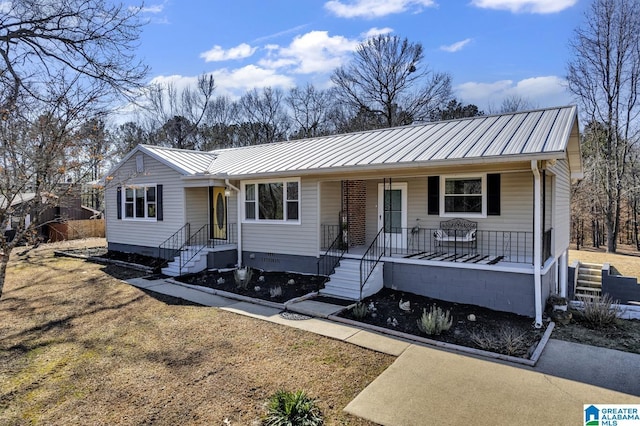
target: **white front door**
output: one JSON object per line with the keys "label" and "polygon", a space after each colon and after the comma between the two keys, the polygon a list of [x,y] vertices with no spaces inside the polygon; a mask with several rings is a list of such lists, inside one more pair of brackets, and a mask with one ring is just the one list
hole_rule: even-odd
{"label": "white front door", "polygon": [[378,189],[378,230],[384,228],[384,243],[386,247],[390,247],[394,251],[397,249],[406,249],[407,245],[407,183],[392,183],[391,188],[389,185],[379,184]]}

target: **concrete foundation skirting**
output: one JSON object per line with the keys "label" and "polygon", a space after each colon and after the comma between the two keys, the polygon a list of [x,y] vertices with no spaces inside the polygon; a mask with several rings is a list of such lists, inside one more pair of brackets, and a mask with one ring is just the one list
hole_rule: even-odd
{"label": "concrete foundation skirting", "polygon": [[336,315],[332,315],[327,318],[332,321],[338,322],[357,327],[401,338],[405,340],[464,353],[526,365],[529,366],[535,366],[539,359],[550,337],[555,325],[554,321],[550,323],[541,339],[536,346],[536,348],[529,359],[505,355],[473,348],[462,346],[430,339],[382,327],[375,326],[341,317]]}

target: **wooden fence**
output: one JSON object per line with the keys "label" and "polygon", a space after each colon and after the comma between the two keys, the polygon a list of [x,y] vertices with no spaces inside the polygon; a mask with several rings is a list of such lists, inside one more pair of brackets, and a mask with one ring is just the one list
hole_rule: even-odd
{"label": "wooden fence", "polygon": [[48,224],[49,232],[49,240],[52,242],[67,240],[79,239],[93,237],[105,237],[105,223],[104,219],[93,219],[89,220],[73,220],[60,223]]}

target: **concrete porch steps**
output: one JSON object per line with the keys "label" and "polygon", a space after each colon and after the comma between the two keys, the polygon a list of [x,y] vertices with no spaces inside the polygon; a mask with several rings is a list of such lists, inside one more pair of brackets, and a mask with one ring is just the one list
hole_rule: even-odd
{"label": "concrete porch steps", "polygon": [[[325,284],[325,288],[320,290],[320,294],[328,296],[351,300],[360,300],[360,260],[343,258],[336,268],[334,273],[329,277],[329,281]],[[381,261],[375,268],[371,276],[362,290],[362,299],[376,293],[383,287],[383,264]]]}
{"label": "concrete porch steps", "polygon": [[[178,256],[174,257],[174,260],[168,263],[167,267],[161,269],[162,274],[173,277],[179,276],[182,271],[182,275],[187,274],[200,272],[207,268],[207,256],[208,250],[203,247],[195,247],[195,246],[181,251]],[[183,263],[186,262],[180,272],[180,267],[181,259]],[[189,260],[186,258],[193,256],[193,258]],[[194,255],[197,250],[197,253]]]}
{"label": "concrete porch steps", "polygon": [[578,267],[574,293],[577,298],[582,298],[592,300],[599,299],[602,293],[602,264],[580,263]]}

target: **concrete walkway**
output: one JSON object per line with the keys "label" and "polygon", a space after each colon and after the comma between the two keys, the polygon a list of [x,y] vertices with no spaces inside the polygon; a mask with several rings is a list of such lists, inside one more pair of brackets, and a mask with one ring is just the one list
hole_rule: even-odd
{"label": "concrete walkway", "polygon": [[132,279],[128,282],[135,286],[240,314],[309,331],[398,357],[395,362],[348,404],[345,411],[379,424],[403,426],[432,424],[451,425],[467,424],[498,425],[583,424],[583,404],[640,404],[640,382],[637,375],[640,364],[640,355],[550,339],[536,367],[527,367],[438,349],[323,319],[342,307],[309,301],[301,305],[303,312],[318,317],[305,320],[284,319],[279,309],[246,302],[240,302],[161,280]]}

